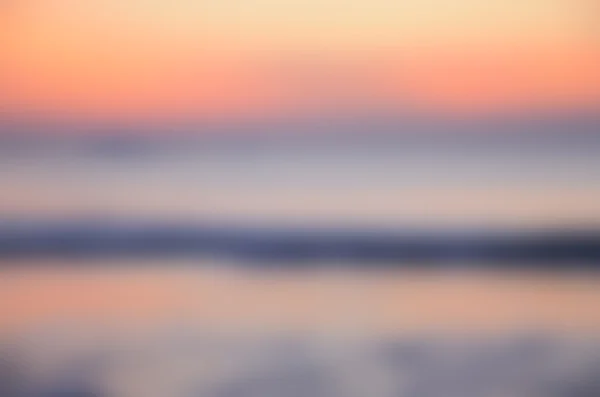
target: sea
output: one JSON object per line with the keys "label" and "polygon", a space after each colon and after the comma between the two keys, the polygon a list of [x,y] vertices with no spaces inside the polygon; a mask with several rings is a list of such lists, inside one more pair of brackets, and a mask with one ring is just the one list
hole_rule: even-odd
{"label": "sea", "polygon": [[[237,226],[249,240],[276,241],[281,235],[309,237],[315,242],[349,234],[359,239],[344,246],[359,246],[362,237],[377,238],[379,231],[441,236],[452,241],[479,241],[476,236],[537,235],[589,233],[591,247],[597,250],[596,228],[600,219],[600,159],[594,139],[495,137],[471,139],[377,137],[244,139],[116,136],[41,139],[6,138],[0,150],[1,221],[0,290],[0,397],[201,397],[405,396],[410,397],[594,397],[600,395],[600,277],[597,259],[566,255],[558,268],[553,261],[535,257],[502,259],[444,252],[431,267],[422,258],[388,257],[384,267],[374,256],[314,255],[301,262],[287,256],[267,257],[240,255],[201,255],[153,246],[152,256],[132,250],[71,252],[77,235],[60,240],[60,250],[38,248],[59,246],[55,237],[72,226],[94,241],[102,230],[123,244],[140,235],[143,248],[160,240],[144,240],[144,230],[191,230],[208,225],[237,236]],[[17,243],[20,255],[11,255]]]}

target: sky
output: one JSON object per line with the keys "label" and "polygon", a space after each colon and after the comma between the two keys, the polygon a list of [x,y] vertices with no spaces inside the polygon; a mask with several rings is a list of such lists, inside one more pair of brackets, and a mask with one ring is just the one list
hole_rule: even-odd
{"label": "sky", "polygon": [[221,116],[257,117],[328,112],[352,113],[359,109],[392,111],[408,107],[448,113],[477,113],[508,109],[581,106],[598,103],[600,95],[600,33],[594,23],[595,2],[588,0],[437,0],[406,1],[390,0],[243,0],[230,1],[150,0],[14,0],[2,3],[0,11],[2,58],[0,103],[5,112],[44,117],[145,120]]}

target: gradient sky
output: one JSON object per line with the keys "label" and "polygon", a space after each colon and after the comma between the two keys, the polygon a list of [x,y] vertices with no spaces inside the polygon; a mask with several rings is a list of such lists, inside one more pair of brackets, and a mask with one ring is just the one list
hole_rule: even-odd
{"label": "gradient sky", "polygon": [[10,113],[109,118],[153,118],[283,114],[329,110],[349,112],[359,109],[391,109],[408,105],[443,112],[476,112],[509,108],[585,105],[599,101],[600,94],[600,30],[594,32],[594,2],[589,0],[247,0],[226,1],[153,0],[11,0],[0,7],[3,48],[0,103]]}

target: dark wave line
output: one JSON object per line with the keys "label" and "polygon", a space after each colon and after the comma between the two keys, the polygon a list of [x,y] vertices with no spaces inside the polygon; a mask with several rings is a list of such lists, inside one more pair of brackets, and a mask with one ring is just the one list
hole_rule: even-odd
{"label": "dark wave line", "polygon": [[600,230],[570,228],[546,229],[428,229],[326,228],[209,224],[125,223],[97,222],[66,222],[46,223],[0,222],[0,258],[61,257],[79,257],[90,258],[183,256],[224,258],[265,264],[288,263],[316,264],[325,261],[345,261],[378,265],[407,266],[411,264],[430,265],[464,262],[555,268],[581,266],[600,269]]}

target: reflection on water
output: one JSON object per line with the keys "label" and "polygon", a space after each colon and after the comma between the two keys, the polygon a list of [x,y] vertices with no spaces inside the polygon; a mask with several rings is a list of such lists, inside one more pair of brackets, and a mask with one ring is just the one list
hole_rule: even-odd
{"label": "reflection on water", "polygon": [[394,332],[408,329],[437,328],[464,330],[506,330],[518,328],[542,328],[567,332],[593,330],[600,326],[597,304],[600,300],[599,275],[594,271],[576,270],[557,273],[531,270],[482,270],[468,265],[445,269],[374,269],[365,264],[353,267],[341,263],[301,270],[290,265],[279,269],[241,266],[234,262],[189,260],[185,261],[167,260],[125,261],[87,260],[53,261],[41,259],[37,261],[3,262],[0,283],[0,319],[3,330],[11,331],[57,322],[90,322],[129,325],[186,320],[193,323],[216,326],[223,324],[234,327],[263,327],[301,329],[358,327],[363,330],[373,329]]}
{"label": "reflection on water", "polygon": [[600,341],[596,338],[575,338],[544,334],[513,334],[501,336],[478,334],[447,335],[439,334],[402,336],[321,334],[225,332],[178,327],[130,334],[116,334],[97,329],[61,329],[59,333],[48,330],[29,335],[12,345],[11,355],[4,357],[2,370],[4,378],[0,386],[4,397],[37,396],[68,397],[239,396],[319,397],[348,396],[467,396],[490,397],[501,395],[520,397],[594,397],[600,393]]}
{"label": "reflection on water", "polygon": [[457,270],[447,271],[365,270],[364,266],[351,270],[343,263],[325,270],[279,271],[242,268],[231,263],[151,260],[142,262],[68,261],[42,261],[3,267],[0,283],[0,310],[3,332],[0,383],[2,397],[69,397],[274,396],[289,397],[310,396],[432,396],[595,397],[600,391],[600,342],[597,338],[600,321],[596,306],[600,299],[599,279],[596,273],[560,273]]}

